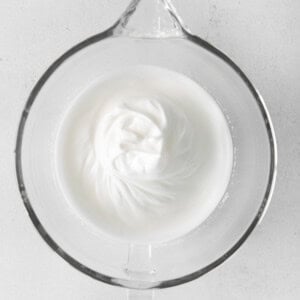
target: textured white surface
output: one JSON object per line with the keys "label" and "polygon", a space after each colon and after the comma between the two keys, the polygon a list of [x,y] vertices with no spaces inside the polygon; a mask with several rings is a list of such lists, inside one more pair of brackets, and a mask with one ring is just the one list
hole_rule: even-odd
{"label": "textured white surface", "polygon": [[[173,0],[183,18],[191,29],[227,53],[242,67],[259,89],[264,97],[272,117],[279,145],[278,179],[273,200],[264,221],[246,243],[233,257],[218,268],[204,277],[185,285],[155,292],[157,299],[298,299],[300,295],[300,220],[299,182],[300,178],[300,55],[300,2],[295,0],[233,0],[229,1],[217,0]],[[16,132],[19,118],[27,97],[35,82],[50,63],[71,46],[81,40],[108,27],[122,11],[130,0],[62,0],[58,1],[34,0],[1,0],[0,6],[0,192],[0,299],[127,299],[125,290],[109,286],[93,280],[72,268],[53,252],[41,239],[28,218],[17,189],[14,166],[14,151]]]}

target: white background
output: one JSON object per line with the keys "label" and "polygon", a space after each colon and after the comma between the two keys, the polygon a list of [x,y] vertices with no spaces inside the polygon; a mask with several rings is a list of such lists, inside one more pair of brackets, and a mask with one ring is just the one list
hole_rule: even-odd
{"label": "white background", "polygon": [[[278,179],[272,203],[263,222],[246,243],[234,256],[217,269],[197,280],[185,285],[155,292],[156,299],[299,299],[300,293],[300,70],[300,0],[174,0],[176,7],[191,30],[203,37],[228,54],[248,75],[261,92],[271,113],[278,141],[279,151]],[[126,290],[109,286],[93,280],[74,269],[53,252],[40,237],[29,220],[17,189],[14,166],[14,148],[18,121],[28,95],[34,84],[48,65],[71,46],[91,35],[99,32],[111,25],[125,8],[130,0],[0,0],[0,299],[96,299],[121,300],[126,299]]]}

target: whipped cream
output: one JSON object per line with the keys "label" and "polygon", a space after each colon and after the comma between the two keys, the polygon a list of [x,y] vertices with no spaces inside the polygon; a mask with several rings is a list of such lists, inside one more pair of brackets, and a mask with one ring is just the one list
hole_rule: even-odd
{"label": "whipped cream", "polygon": [[215,101],[197,84],[185,76],[168,70],[150,66],[141,66],[110,74],[97,80],[78,97],[66,115],[61,128],[57,145],[57,168],[60,185],[70,206],[84,222],[102,234],[127,241],[144,242],[154,242],[170,240],[187,233],[201,224],[215,208],[223,196],[230,178],[232,163],[232,142],[225,118]]}
{"label": "whipped cream", "polygon": [[110,203],[121,219],[140,217],[150,213],[158,214],[167,209],[176,196],[176,191],[195,171],[197,167],[193,141],[194,135],[193,128],[183,112],[172,106],[171,102],[148,98],[137,98],[128,100],[120,98],[109,112],[102,117],[98,113],[90,123],[93,124],[89,139],[89,151],[88,155],[89,159],[85,162],[83,176],[93,175],[91,179],[95,184],[95,192],[100,198],[99,187],[106,191],[110,199]]}

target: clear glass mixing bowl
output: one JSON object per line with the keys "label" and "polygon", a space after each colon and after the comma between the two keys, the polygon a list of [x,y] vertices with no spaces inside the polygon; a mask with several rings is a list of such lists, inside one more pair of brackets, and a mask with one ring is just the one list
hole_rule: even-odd
{"label": "clear glass mixing bowl", "polygon": [[[234,62],[223,53],[202,39],[190,33],[182,24],[170,2],[166,0],[134,0],[123,15],[111,28],[80,43],[68,51],[52,64],[37,83],[30,95],[20,121],[16,149],[16,164],[18,183],[23,200],[32,221],[39,233],[52,249],[74,267],[93,278],[114,285],[137,289],[165,288],[184,283],[199,277],[218,266],[234,253],[244,242],[262,218],[269,203],[275,181],[276,161],[276,151],[275,138],[270,119],[262,98],[246,76]],[[186,75],[206,89],[216,100],[227,119],[231,131],[234,147],[234,167],[230,183],[224,197],[209,218],[191,233],[178,239],[169,242],[149,245],[137,245],[111,240],[92,230],[85,222],[80,222],[70,208],[60,188],[55,168],[55,143],[61,123],[66,111],[80,92],[88,86],[96,78],[108,72],[136,65],[153,65],[169,69]]]}

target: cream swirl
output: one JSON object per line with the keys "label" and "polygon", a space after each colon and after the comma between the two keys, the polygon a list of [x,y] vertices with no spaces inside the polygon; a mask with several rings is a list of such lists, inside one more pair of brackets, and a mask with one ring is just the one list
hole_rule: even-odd
{"label": "cream swirl", "polygon": [[140,217],[142,212],[160,214],[169,203],[175,199],[178,190],[195,171],[197,167],[195,156],[193,129],[183,112],[173,106],[171,102],[145,98],[137,98],[120,102],[108,112],[100,117],[97,114],[94,124],[98,125],[93,129],[92,140],[93,149],[85,163],[84,169],[90,174],[92,172],[96,173],[94,185],[96,191],[104,188],[109,196],[111,204],[121,217],[128,217],[128,212],[133,216]]}

